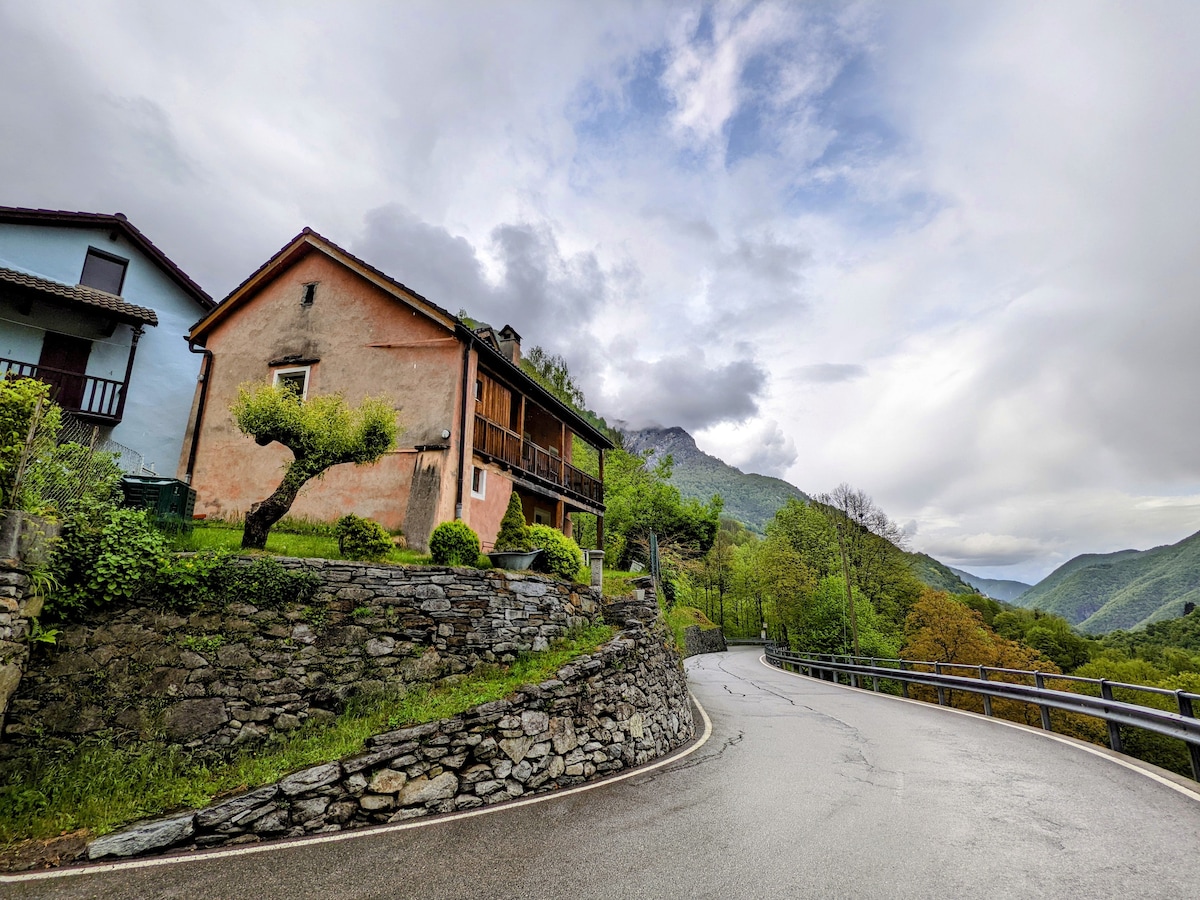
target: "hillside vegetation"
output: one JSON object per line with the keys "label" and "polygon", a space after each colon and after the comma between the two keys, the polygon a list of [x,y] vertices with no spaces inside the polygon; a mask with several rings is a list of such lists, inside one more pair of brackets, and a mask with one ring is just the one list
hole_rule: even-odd
{"label": "hillside vegetation", "polygon": [[691,435],[681,427],[628,431],[623,434],[625,450],[636,455],[650,450],[650,465],[669,454],[674,460],[671,482],[685,499],[689,498],[706,502],[716,493],[724,500],[723,514],[741,523],[758,534],[763,534],[767,524],[788,499],[808,500],[804,492],[782,479],[742,471],[699,449]]}
{"label": "hillside vegetation", "polygon": [[976,588],[961,578],[960,573],[926,554],[917,552],[903,552],[913,573],[920,582],[934,589],[945,591],[952,594],[967,595],[976,593]]}
{"label": "hillside vegetation", "polygon": [[984,578],[953,567],[948,567],[953,573],[973,588],[996,600],[1010,602],[1031,588],[1029,584],[1014,580],[994,579]]}
{"label": "hillside vegetation", "polygon": [[1200,532],[1176,544],[1144,551],[1126,550],[1110,554],[1087,554],[1072,559],[1014,601],[1018,606],[1041,609],[1062,616],[1082,631],[1096,633],[1141,627],[1150,623],[1182,616],[1188,602],[1200,604],[1200,536]]}

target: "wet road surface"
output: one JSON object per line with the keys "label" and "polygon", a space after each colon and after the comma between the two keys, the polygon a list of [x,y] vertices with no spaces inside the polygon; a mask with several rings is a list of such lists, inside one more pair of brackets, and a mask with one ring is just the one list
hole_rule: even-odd
{"label": "wet road surface", "polygon": [[790,675],[763,666],[758,648],[739,648],[687,661],[692,690],[713,721],[713,734],[695,753],[666,767],[593,790],[478,816],[318,845],[282,845],[255,855],[194,859],[183,864],[75,875],[43,881],[0,884],[0,898],[662,898],[1177,898],[1200,897],[1200,799],[1081,749],[998,723]]}

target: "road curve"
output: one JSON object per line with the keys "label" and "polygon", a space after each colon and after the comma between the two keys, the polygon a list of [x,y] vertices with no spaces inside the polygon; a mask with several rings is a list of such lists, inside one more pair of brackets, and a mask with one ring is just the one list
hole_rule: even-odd
{"label": "road curve", "polygon": [[0,885],[4,898],[490,898],[1033,898],[1179,898],[1200,896],[1200,798],[1084,750],[995,722],[794,676],[765,667],[753,647],[688,660],[692,689],[713,720],[713,737],[693,755],[653,772],[543,803],[328,844],[280,846],[265,853]]}

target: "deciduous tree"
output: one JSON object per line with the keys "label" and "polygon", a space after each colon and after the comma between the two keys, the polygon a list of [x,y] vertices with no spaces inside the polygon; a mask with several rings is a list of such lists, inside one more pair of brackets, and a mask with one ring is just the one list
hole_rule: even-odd
{"label": "deciduous tree", "polygon": [[244,385],[231,409],[239,429],[264,447],[276,441],[291,450],[294,459],[286,465],[281,483],[268,498],[252,505],[245,519],[242,548],[263,549],[271,527],[289,511],[299,492],[310,479],[321,477],[330,467],[345,463],[365,465],[375,462],[394,445],[399,430],[394,407],[387,397],[368,397],[356,408],[350,408],[341,395],[316,396],[305,400],[288,387],[265,385]]}

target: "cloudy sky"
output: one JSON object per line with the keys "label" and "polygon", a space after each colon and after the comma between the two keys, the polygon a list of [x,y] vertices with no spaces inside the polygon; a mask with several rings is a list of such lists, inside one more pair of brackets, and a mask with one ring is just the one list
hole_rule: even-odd
{"label": "cloudy sky", "polygon": [[519,330],[528,344],[565,354],[592,407],[612,420],[687,427],[703,448],[744,469],[782,476],[812,493],[846,482],[865,490],[910,532],[910,546],[983,575],[1035,581],[1072,555],[1175,542],[1200,528],[1200,146],[1200,4],[1192,2],[887,2],[815,3],[527,2],[120,2],[0,0],[0,204],[124,213],[213,295],[221,297],[307,224],[446,307]]}

